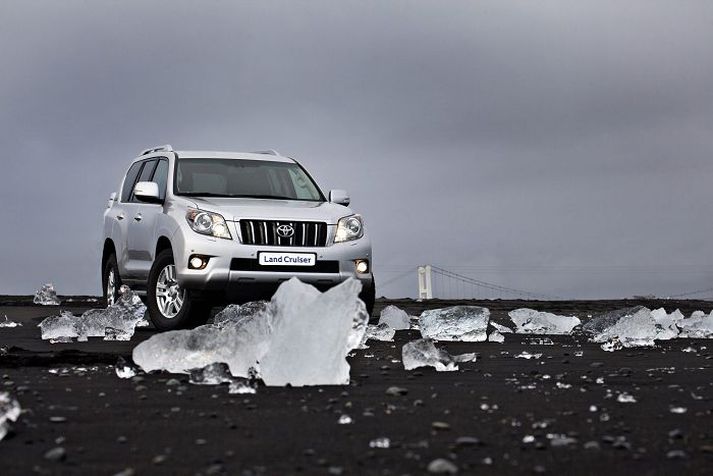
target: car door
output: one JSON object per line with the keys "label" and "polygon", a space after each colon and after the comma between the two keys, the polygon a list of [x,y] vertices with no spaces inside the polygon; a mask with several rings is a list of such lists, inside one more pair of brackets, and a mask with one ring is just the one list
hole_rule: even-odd
{"label": "car door", "polygon": [[[153,249],[155,245],[153,238],[156,222],[156,216],[162,212],[163,208],[161,204],[143,202],[137,198],[132,190],[130,209],[128,216],[128,233],[127,246],[129,274],[133,278],[143,280],[147,278],[152,263]],[[158,164],[159,159],[147,159],[136,182],[149,182],[153,180],[153,176]]]}
{"label": "car door", "polygon": [[139,161],[132,164],[127,172],[123,181],[120,194],[111,210],[113,220],[112,235],[116,251],[117,263],[120,275],[125,278],[129,273],[129,259],[127,246],[129,233],[129,218],[133,208],[131,198],[135,184],[143,167],[143,162]]}

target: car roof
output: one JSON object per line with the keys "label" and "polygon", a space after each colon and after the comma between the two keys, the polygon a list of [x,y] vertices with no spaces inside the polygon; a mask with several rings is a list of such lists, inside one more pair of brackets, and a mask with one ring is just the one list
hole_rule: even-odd
{"label": "car roof", "polygon": [[295,161],[291,158],[278,155],[272,151],[260,152],[234,152],[212,151],[174,151],[178,158],[184,158],[199,159],[203,158],[208,159],[234,159],[257,160],[277,162],[294,163]]}

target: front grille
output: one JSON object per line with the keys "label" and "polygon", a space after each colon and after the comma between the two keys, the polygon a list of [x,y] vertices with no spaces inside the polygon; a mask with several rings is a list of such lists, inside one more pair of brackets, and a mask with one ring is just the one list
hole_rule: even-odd
{"label": "front grille", "polygon": [[[302,247],[326,247],[327,239],[328,232],[326,223],[320,222],[271,221],[263,220],[240,220],[240,228],[243,244],[256,245],[281,246]],[[294,233],[291,237],[283,238],[278,235],[278,226],[287,225],[293,227]]]}
{"label": "front grille", "polygon": [[259,264],[258,260],[246,258],[233,258],[231,261],[231,270],[236,271],[255,271],[278,272],[307,273],[339,273],[339,262],[326,260],[322,261],[318,260],[314,266],[264,266]]}

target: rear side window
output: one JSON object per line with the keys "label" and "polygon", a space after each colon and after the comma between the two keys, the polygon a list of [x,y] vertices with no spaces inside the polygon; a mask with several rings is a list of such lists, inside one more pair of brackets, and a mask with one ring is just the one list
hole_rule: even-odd
{"label": "rear side window", "polygon": [[128,171],[123,184],[121,198],[121,202],[126,202],[130,199],[136,179],[143,163],[141,162],[137,162],[132,165]]}
{"label": "rear side window", "polygon": [[160,200],[165,200],[168,171],[168,160],[163,160],[159,160],[157,167],[154,173],[152,181],[158,184]]}

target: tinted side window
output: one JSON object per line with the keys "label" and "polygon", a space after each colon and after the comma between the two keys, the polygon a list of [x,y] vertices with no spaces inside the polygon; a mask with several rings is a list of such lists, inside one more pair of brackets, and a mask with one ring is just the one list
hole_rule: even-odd
{"label": "tinted side window", "polygon": [[159,192],[159,196],[161,200],[165,200],[168,171],[168,161],[163,159],[159,161],[154,173],[152,181],[158,184]]}
{"label": "tinted side window", "polygon": [[[137,183],[139,182],[150,181],[156,165],[157,161],[156,159],[144,161],[144,165],[140,173]],[[132,189],[131,202],[140,202],[134,195]]]}
{"label": "tinted side window", "polygon": [[136,181],[137,176],[143,163],[141,162],[137,162],[132,165],[128,171],[123,184],[121,198],[121,202],[127,202],[130,198],[132,194],[134,185]]}

